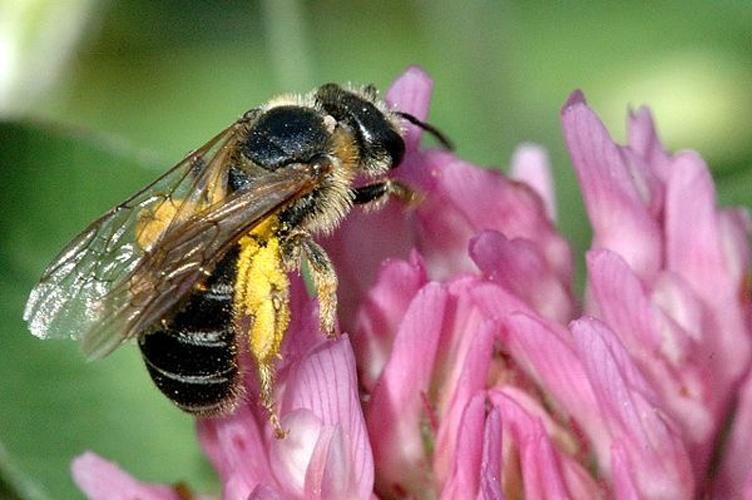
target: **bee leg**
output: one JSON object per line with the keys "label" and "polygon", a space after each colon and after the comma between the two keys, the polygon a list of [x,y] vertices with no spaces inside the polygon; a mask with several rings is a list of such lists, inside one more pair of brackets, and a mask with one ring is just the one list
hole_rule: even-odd
{"label": "bee leg", "polygon": [[306,232],[300,231],[289,235],[285,247],[284,258],[288,272],[299,268],[300,262],[305,257],[313,280],[319,302],[320,329],[330,338],[335,336],[335,330],[337,306],[337,294],[338,279],[331,261],[323,248],[313,241]]}
{"label": "bee leg", "polygon": [[323,248],[309,238],[302,240],[302,248],[309,266],[314,282],[319,302],[319,307],[320,325],[323,332],[330,338],[335,336],[335,330],[337,306],[337,293],[338,279],[331,261]]}
{"label": "bee leg", "polygon": [[[261,402],[269,417],[269,421],[274,431],[275,438],[282,439],[286,437],[289,432],[282,427],[277,411],[277,403],[275,394],[276,362],[281,358],[280,353],[282,340],[289,324],[289,291],[287,287],[282,290],[272,290],[268,297],[274,312],[274,329],[278,332],[273,336],[279,339],[272,342],[265,352],[257,352],[258,347],[251,347],[251,353],[255,360]],[[273,332],[269,331],[264,336]]]}
{"label": "bee leg", "polygon": [[261,363],[257,365],[257,374],[259,382],[261,402],[269,417],[269,421],[274,431],[275,438],[280,439],[284,439],[289,432],[282,428],[276,409],[276,403],[274,395],[274,385],[275,369],[273,364],[269,363]]}
{"label": "bee leg", "polygon": [[420,198],[418,194],[407,185],[397,180],[386,180],[384,181],[365,185],[353,189],[353,203],[359,205],[363,205],[370,210],[380,209],[389,197],[394,197],[402,200],[410,204],[418,202]]}
{"label": "bee leg", "polygon": [[281,438],[287,434],[282,428],[276,410],[274,391],[275,365],[280,356],[281,346],[289,325],[289,280],[286,273],[282,242],[276,237],[263,239],[251,234],[240,239],[238,243],[240,250],[236,265],[236,277],[233,301],[233,320],[236,331],[247,333],[248,348],[256,367],[260,391],[260,400],[267,412],[276,437]]}

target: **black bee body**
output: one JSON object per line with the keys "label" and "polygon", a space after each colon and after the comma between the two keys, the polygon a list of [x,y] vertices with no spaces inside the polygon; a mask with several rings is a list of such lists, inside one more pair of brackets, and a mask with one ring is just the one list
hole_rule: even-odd
{"label": "black bee body", "polygon": [[237,345],[232,313],[236,261],[238,253],[236,249],[224,257],[204,286],[205,290],[196,290],[191,293],[178,313],[159,328],[139,337],[138,342],[146,367],[155,385],[176,405],[187,412],[204,415],[221,414],[230,401],[235,401],[239,395],[240,374],[237,362]]}

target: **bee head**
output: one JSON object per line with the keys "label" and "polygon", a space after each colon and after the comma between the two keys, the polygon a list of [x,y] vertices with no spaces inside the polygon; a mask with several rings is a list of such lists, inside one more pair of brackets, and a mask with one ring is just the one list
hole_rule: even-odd
{"label": "bee head", "polygon": [[397,119],[388,112],[381,109],[376,105],[375,91],[370,87],[366,87],[362,94],[347,90],[335,84],[327,84],[320,87],[314,94],[314,98],[324,111],[333,117],[340,126],[347,127],[354,136],[359,148],[361,167],[366,174],[371,175],[382,174],[400,164],[405,154],[405,143],[399,130]]}

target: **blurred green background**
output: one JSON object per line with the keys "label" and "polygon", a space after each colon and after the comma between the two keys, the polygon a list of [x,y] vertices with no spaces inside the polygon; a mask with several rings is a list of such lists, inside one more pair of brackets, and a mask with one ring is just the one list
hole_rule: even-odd
{"label": "blurred green background", "polygon": [[148,482],[187,482],[199,491],[216,491],[215,477],[198,450],[191,419],[175,409],[153,389],[135,348],[124,348],[99,363],[85,363],[73,342],[41,342],[30,335],[20,317],[27,294],[47,263],[75,233],[252,107],[283,91],[306,91],[326,81],[372,83],[383,89],[410,64],[419,64],[432,74],[436,84],[430,121],[451,136],[461,157],[485,166],[505,168],[516,145],[532,141],[548,148],[557,185],[561,229],[582,252],[590,236],[560,132],[559,110],[572,89],[581,88],[616,137],[623,142],[626,109],[648,103],[654,111],[661,136],[670,149],[696,148],[712,166],[722,203],[749,205],[752,182],[752,2],[683,0],[657,3],[546,2],[362,1],[108,1],[0,1],[0,258],[0,478],[0,497],[67,498],[75,495],[68,467],[72,457],[90,448]]}

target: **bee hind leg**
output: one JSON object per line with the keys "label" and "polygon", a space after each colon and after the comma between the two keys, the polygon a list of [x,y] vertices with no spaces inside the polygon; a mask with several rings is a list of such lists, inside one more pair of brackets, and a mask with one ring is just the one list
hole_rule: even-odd
{"label": "bee hind leg", "polygon": [[274,395],[274,385],[275,369],[273,363],[259,363],[257,366],[257,373],[260,389],[260,396],[261,402],[268,415],[269,421],[274,431],[275,438],[282,439],[287,436],[288,431],[282,428],[277,412],[276,405],[276,401]]}

